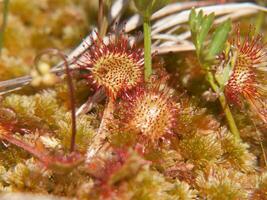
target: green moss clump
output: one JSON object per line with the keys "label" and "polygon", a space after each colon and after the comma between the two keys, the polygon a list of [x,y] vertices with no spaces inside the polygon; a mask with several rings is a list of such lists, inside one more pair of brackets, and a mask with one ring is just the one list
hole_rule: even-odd
{"label": "green moss clump", "polygon": [[224,152],[223,158],[224,157],[226,161],[227,162],[228,162],[231,167],[243,171],[253,172],[256,168],[256,158],[253,154],[248,151],[249,147],[249,145],[240,141],[234,139],[232,135],[228,132],[222,139],[222,148]]}
{"label": "green moss clump", "polygon": [[196,181],[197,184],[200,189],[203,198],[206,198],[210,200],[222,200],[227,199],[231,200],[242,199],[247,199],[249,194],[249,191],[245,189],[245,182],[249,182],[249,180],[244,174],[234,170],[214,167],[207,171],[207,173],[201,172],[200,171]]}
{"label": "green moss clump", "polygon": [[216,135],[212,134],[214,135],[209,135],[205,136],[201,135],[194,135],[193,137],[182,139],[179,145],[183,156],[187,159],[199,166],[203,165],[204,166],[208,163],[213,163],[217,161],[221,156],[223,152],[221,146],[220,142],[217,140]]}

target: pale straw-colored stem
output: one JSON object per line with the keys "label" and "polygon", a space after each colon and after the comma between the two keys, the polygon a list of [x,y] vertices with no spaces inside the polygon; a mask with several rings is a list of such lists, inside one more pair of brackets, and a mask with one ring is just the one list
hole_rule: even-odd
{"label": "pale straw-colored stem", "polygon": [[107,125],[110,120],[112,120],[115,106],[115,100],[111,99],[108,102],[107,106],[105,108],[101,122],[98,130],[96,134],[92,139],[93,143],[88,147],[87,152],[87,162],[89,162],[97,155],[100,150],[101,149],[106,146],[106,141],[108,134]]}

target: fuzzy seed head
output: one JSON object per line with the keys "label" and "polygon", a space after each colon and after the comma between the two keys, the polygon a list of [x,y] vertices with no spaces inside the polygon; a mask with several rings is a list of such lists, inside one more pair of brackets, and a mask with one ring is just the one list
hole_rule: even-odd
{"label": "fuzzy seed head", "polygon": [[233,69],[229,79],[225,87],[225,94],[229,102],[240,107],[241,107],[245,100],[249,104],[251,108],[259,114],[260,118],[264,120],[267,124],[267,115],[266,98],[265,98],[267,94],[266,87],[263,82],[266,77],[266,71],[259,71],[259,69],[263,67],[266,68],[267,51],[263,44],[261,36],[253,37],[247,36],[242,42],[240,36],[240,32],[241,31],[237,30],[237,35],[231,43],[233,48],[237,55]]}
{"label": "fuzzy seed head", "polygon": [[143,50],[135,47],[129,47],[128,38],[124,34],[120,34],[115,40],[109,38],[107,45],[98,35],[97,41],[92,39],[92,45],[84,54],[78,62],[78,64],[81,68],[89,71],[89,74],[86,75],[86,78],[91,79],[97,86],[101,86],[105,88],[109,97],[114,98],[114,99],[122,93],[122,92],[127,91],[137,86],[143,82],[144,73],[143,64],[144,63],[143,56]]}
{"label": "fuzzy seed head", "polygon": [[175,125],[175,121],[177,116],[177,106],[174,101],[172,97],[173,92],[169,87],[165,86],[159,84],[149,89],[147,88],[142,90],[136,91],[132,94],[127,97],[127,100],[123,108],[125,110],[124,117],[125,115],[124,121],[126,125],[130,129],[138,133],[140,133],[149,140],[156,141],[164,135],[169,133],[173,133],[173,129]]}

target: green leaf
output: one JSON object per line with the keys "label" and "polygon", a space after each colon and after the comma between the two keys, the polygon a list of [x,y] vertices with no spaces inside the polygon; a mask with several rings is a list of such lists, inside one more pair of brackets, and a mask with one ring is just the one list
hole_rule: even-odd
{"label": "green leaf", "polygon": [[233,51],[232,53],[230,44],[228,42],[227,46],[224,51],[224,52],[226,58],[224,63],[223,61],[218,67],[218,69],[215,75],[216,81],[218,82],[221,89],[223,92],[224,87],[228,81],[230,77],[232,70],[235,65],[237,56],[237,52],[235,51]]}
{"label": "green leaf", "polygon": [[193,8],[190,13],[189,19],[189,23],[191,31],[191,32],[195,33],[196,31],[197,17],[196,11],[195,8]]}
{"label": "green leaf", "polygon": [[208,53],[206,57],[206,60],[213,60],[215,57],[217,55],[222,52],[222,51],[224,48],[226,42],[228,38],[228,35],[231,30],[231,21],[230,19],[220,25],[216,30],[214,34],[211,42],[208,48],[209,49]]}
{"label": "green leaf", "polygon": [[200,52],[201,51],[203,44],[211,28],[215,17],[214,13],[213,13],[209,15],[204,17],[201,24],[200,29],[200,31],[198,35],[197,42],[197,48]]}
{"label": "green leaf", "polygon": [[196,12],[194,8],[193,8],[190,14],[189,19],[189,23],[192,37],[194,44],[196,44],[197,28],[198,20]]}
{"label": "green leaf", "polygon": [[214,13],[213,13],[209,15],[204,15],[203,11],[201,10],[197,15],[195,9],[192,9],[192,10],[189,17],[189,22],[193,41],[196,47],[197,54],[199,57],[205,40],[212,26],[214,19],[215,16]]}
{"label": "green leaf", "polygon": [[204,18],[204,15],[203,10],[199,10],[201,11],[199,12],[197,17],[198,23],[198,25],[201,25]]}

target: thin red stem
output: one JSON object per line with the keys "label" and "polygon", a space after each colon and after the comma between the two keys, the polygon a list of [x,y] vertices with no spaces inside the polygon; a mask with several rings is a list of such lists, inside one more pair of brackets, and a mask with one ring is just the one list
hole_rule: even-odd
{"label": "thin red stem", "polygon": [[76,130],[76,123],[75,104],[75,93],[72,79],[71,72],[68,62],[65,56],[60,50],[56,49],[47,49],[40,53],[35,59],[35,63],[39,60],[42,55],[47,54],[51,54],[60,56],[64,62],[64,65],[66,70],[67,78],[67,82],[69,91],[70,99],[72,125],[71,129],[72,131],[71,141],[70,148],[70,152],[73,152],[75,149]]}

